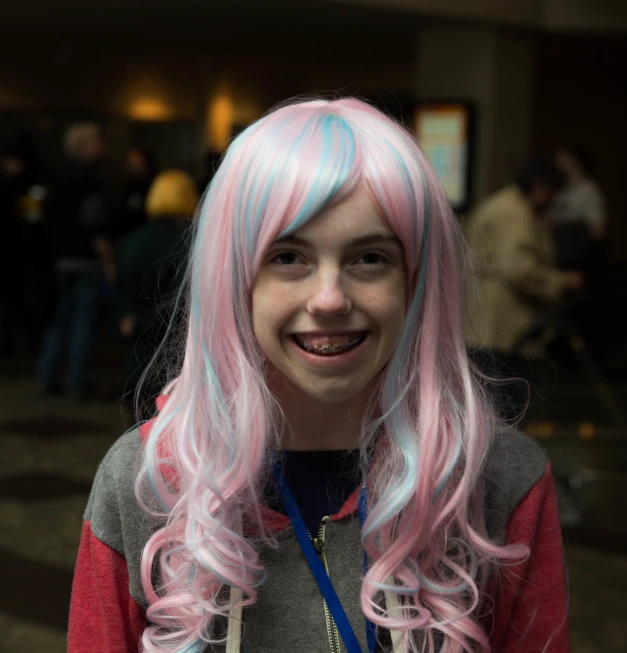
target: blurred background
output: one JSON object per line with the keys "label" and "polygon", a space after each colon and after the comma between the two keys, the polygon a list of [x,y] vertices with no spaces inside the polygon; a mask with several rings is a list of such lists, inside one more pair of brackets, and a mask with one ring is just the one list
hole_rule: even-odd
{"label": "blurred background", "polygon": [[[478,365],[496,376],[518,375],[531,383],[531,400],[520,426],[546,449],[556,474],[569,571],[573,652],[627,651],[627,520],[627,337],[627,3],[623,0],[371,0],[304,1],[120,0],[26,1],[0,4],[0,427],[4,454],[0,462],[0,541],[3,590],[0,594],[0,651],[63,652],[70,589],[82,515],[96,466],[114,440],[141,417],[129,400],[170,316],[192,211],[231,138],[278,102],[295,96],[351,94],[370,100],[414,131],[442,179],[477,264],[486,280],[511,251],[526,251],[520,262],[520,293],[508,299],[478,284],[481,305],[519,317],[519,337],[509,343],[487,336],[468,340]],[[527,401],[518,384],[504,384],[501,401],[506,416],[515,420]],[[529,217],[529,234],[511,227],[521,215]]]}

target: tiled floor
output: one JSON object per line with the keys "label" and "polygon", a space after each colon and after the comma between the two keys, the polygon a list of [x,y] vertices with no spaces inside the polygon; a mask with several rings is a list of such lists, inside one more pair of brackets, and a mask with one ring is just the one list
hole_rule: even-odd
{"label": "tiled floor", "polygon": [[[0,576],[2,583],[0,594],[0,653],[30,652],[59,653],[65,650],[65,633],[69,594],[82,514],[96,466],[110,445],[127,426],[117,404],[93,401],[80,404],[65,398],[43,400],[27,377],[13,374],[0,375],[0,432],[3,454],[0,458]],[[567,554],[571,586],[571,623],[574,653],[624,653],[627,648],[627,556],[570,543]]]}

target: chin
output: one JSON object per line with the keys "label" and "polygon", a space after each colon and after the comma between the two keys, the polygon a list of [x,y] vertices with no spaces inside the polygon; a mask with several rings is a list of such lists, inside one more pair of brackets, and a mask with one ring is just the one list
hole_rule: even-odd
{"label": "chin", "polygon": [[297,385],[303,394],[309,398],[317,402],[337,405],[350,402],[361,396],[367,391],[368,385],[358,384],[353,380],[347,379],[342,379],[335,382],[328,380],[318,380],[315,382],[308,383],[301,380]]}
{"label": "chin", "polygon": [[379,374],[373,374],[373,369],[355,370],[348,374],[338,374],[326,372],[319,374],[313,373],[300,369],[294,369],[294,365],[286,365],[282,368],[269,361],[268,372],[266,378],[272,393],[277,397],[289,402],[298,401],[313,401],[321,404],[338,405],[351,402],[364,396],[364,393],[370,393]]}

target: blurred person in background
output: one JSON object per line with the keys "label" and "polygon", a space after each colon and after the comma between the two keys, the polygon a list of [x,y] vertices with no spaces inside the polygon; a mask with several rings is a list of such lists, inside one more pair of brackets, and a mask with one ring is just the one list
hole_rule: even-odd
{"label": "blurred person in background", "polygon": [[42,326],[47,316],[50,296],[54,294],[53,289],[48,286],[50,275],[43,231],[47,189],[42,180],[41,168],[35,148],[27,137],[19,136],[15,142],[0,158],[0,217],[2,250],[0,254],[0,355],[8,355],[14,351],[19,328],[26,336],[26,345],[30,351],[38,350]]}
{"label": "blurred person in background", "polygon": [[[550,160],[535,159],[528,162],[521,168],[514,182],[484,200],[470,216],[467,232],[467,238],[474,270],[472,282],[469,286],[468,307],[466,318],[466,338],[480,367],[492,377],[502,378],[517,374],[528,378],[529,370],[523,370],[519,356],[542,356],[543,348],[539,339],[530,337],[544,314],[557,305],[565,292],[580,290],[585,280],[580,272],[559,270],[556,266],[554,249],[546,213],[562,183],[561,174]],[[526,406],[527,389],[519,386],[508,390],[502,399],[507,417],[516,419]]]}
{"label": "blurred person in background", "polygon": [[599,187],[592,177],[590,158],[583,148],[575,147],[563,147],[556,152],[556,162],[566,181],[565,187],[556,196],[551,212],[554,229],[554,235],[557,251],[558,266],[564,269],[573,268],[589,272],[592,267],[601,263],[602,257],[601,251],[607,228],[607,222],[604,197]]}
{"label": "blurred person in background", "polygon": [[55,309],[55,296],[54,263],[51,257],[48,238],[48,229],[50,185],[41,165],[39,158],[34,151],[30,160],[27,181],[18,199],[17,212],[19,235],[20,258],[23,263],[20,273],[21,289],[21,312],[28,353],[36,355],[39,351],[45,325],[50,320]]}
{"label": "blurred person in background", "polygon": [[115,282],[115,263],[109,232],[111,218],[109,200],[99,174],[99,165],[104,153],[104,142],[99,124],[88,122],[74,124],[65,134],[66,170],[54,190],[50,205],[50,226],[57,285],[57,307],[53,318],[44,335],[37,373],[39,384],[45,393],[56,393],[60,391],[61,362],[66,346],[69,354],[69,389],[74,396],[81,399],[88,393],[90,384],[88,368],[93,345],[97,303],[102,284],[103,273],[109,285]]}
{"label": "blurred person in background", "polygon": [[23,153],[13,148],[8,148],[0,158],[0,322],[0,355],[5,356],[13,352],[14,340],[14,325],[16,309],[19,299],[19,286],[16,282],[13,253],[19,240],[18,200],[27,184],[27,160]]}
{"label": "blurred person in background", "polygon": [[[125,373],[127,391],[132,394],[139,382],[143,372],[154,355],[166,332],[170,321],[173,317],[171,306],[176,302],[176,292],[181,282],[187,255],[185,233],[196,207],[198,195],[193,179],[185,172],[177,170],[167,170],[157,176],[149,190],[146,201],[147,223],[126,236],[120,244],[118,252],[118,304],[120,319],[119,326],[121,335],[128,341],[128,348]],[[161,386],[152,379],[145,384],[145,398],[138,401],[139,408],[151,398],[151,386]]]}
{"label": "blurred person in background", "polygon": [[116,237],[121,238],[145,224],[146,220],[145,202],[150,187],[158,171],[156,159],[153,153],[145,147],[136,146],[128,150],[125,160],[126,178],[126,184],[122,194],[116,231]]}

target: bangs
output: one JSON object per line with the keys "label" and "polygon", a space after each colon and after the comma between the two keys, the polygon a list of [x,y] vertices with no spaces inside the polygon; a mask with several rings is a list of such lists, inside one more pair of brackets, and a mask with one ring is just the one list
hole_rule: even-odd
{"label": "bangs", "polygon": [[265,252],[272,242],[299,229],[327,207],[345,197],[359,185],[362,176],[363,148],[354,128],[341,115],[312,113],[303,115],[283,116],[272,125],[264,124],[272,115],[254,126],[243,142],[237,151],[237,159],[247,163],[239,176],[241,188],[235,191],[237,198],[235,209],[234,249],[246,269],[246,277],[250,284]]}
{"label": "bangs", "polygon": [[249,289],[270,243],[300,229],[323,210],[345,198],[360,185],[364,186],[382,215],[403,244],[409,277],[413,278],[418,270],[427,222],[427,180],[423,177],[425,165],[422,154],[411,137],[390,120],[363,110],[347,117],[335,112],[322,112],[316,102],[308,106],[286,107],[262,119],[245,130],[232,144],[222,167],[228,169],[231,183],[221,190],[230,197],[235,277]]}
{"label": "bangs", "polygon": [[378,120],[377,124],[369,125],[363,130],[365,150],[363,180],[390,226],[402,243],[405,252],[407,269],[410,277],[415,273],[420,264],[422,247],[425,239],[428,217],[428,202],[427,181],[424,175],[425,162],[421,160],[422,155],[415,143],[409,141],[409,135],[401,131],[397,125]]}

